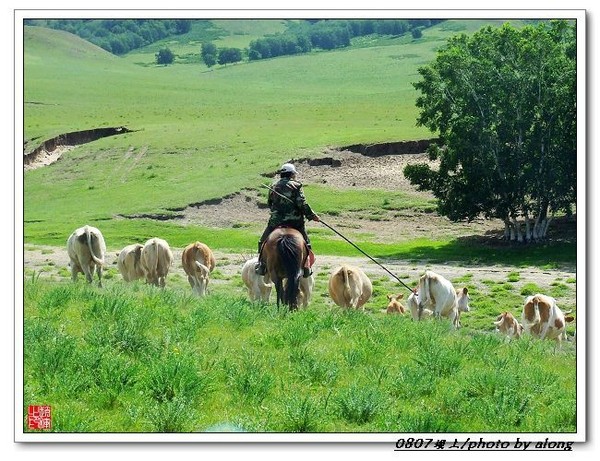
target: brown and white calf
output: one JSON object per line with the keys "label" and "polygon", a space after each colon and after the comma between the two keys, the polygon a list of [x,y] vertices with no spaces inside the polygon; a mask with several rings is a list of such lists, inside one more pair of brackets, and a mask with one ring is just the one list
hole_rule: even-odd
{"label": "brown and white calf", "polygon": [[200,296],[206,295],[210,273],[214,270],[216,263],[213,253],[208,246],[203,243],[197,241],[186,246],[182,254],[182,265],[185,273],[187,274],[189,283],[192,288],[193,292]]}
{"label": "brown and white calf", "polygon": [[164,287],[166,283],[166,278],[173,261],[173,255],[168,244],[165,240],[158,238],[152,238],[147,241],[143,247],[141,253],[141,263],[147,282],[157,286]]}
{"label": "brown and white calf", "polygon": [[[432,271],[426,271],[419,281],[418,292],[410,295],[409,300],[412,297],[410,309],[414,319],[419,320],[422,316],[426,308],[430,309],[436,318],[444,317],[449,318],[455,328],[460,328],[460,313],[470,311],[469,303],[470,299],[467,287],[457,290],[453,287],[452,283],[442,276]],[[414,311],[415,300],[417,305],[416,314]]]}
{"label": "brown and white calf", "polygon": [[566,323],[575,320],[572,316],[565,317],[564,313],[559,309],[554,298],[540,293],[526,298],[523,310],[522,317],[523,328],[525,332],[541,339],[554,339],[559,343],[566,338]]}
{"label": "brown and white calf", "polygon": [[138,243],[136,244],[129,245],[122,249],[118,256],[117,266],[124,280],[127,282],[133,281],[144,278],[144,271],[141,264],[141,256],[143,245]]}
{"label": "brown and white calf", "polygon": [[248,290],[248,293],[250,300],[255,301],[268,302],[273,285],[267,275],[258,275],[255,270],[255,267],[258,261],[258,257],[255,257],[245,262],[242,268],[242,279]]}
{"label": "brown and white calf", "polygon": [[83,273],[88,283],[92,283],[94,270],[96,270],[99,281],[99,286],[102,286],[102,271],[106,250],[105,242],[102,234],[97,228],[87,225],[77,229],[69,236],[67,243],[67,250],[70,261],[71,272],[73,283],[77,280],[78,273]]}
{"label": "brown and white calf", "polygon": [[372,284],[368,277],[360,268],[347,265],[343,265],[333,270],[330,275],[328,285],[328,290],[331,298],[339,307],[354,308],[364,308],[364,304],[369,300],[372,294]]}
{"label": "brown and white calf", "polygon": [[496,321],[493,322],[496,327],[496,331],[500,332],[501,334],[505,335],[510,339],[519,339],[523,332],[523,327],[513,315],[509,312],[504,312],[497,317]]}

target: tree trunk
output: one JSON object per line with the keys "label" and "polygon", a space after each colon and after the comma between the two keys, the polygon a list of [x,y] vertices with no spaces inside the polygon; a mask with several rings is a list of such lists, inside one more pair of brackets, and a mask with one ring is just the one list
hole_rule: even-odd
{"label": "tree trunk", "polygon": [[[513,218],[513,226],[516,233],[516,238],[519,243],[523,242],[523,236],[521,232],[520,225],[516,218]],[[514,240],[512,237],[511,240]]]}
{"label": "tree trunk", "polygon": [[506,218],[505,220],[504,218],[504,239],[506,240],[510,240],[511,238],[511,225],[510,221]]}
{"label": "tree trunk", "polygon": [[532,239],[532,232],[530,216],[527,214],[525,216],[525,239],[528,244]]}

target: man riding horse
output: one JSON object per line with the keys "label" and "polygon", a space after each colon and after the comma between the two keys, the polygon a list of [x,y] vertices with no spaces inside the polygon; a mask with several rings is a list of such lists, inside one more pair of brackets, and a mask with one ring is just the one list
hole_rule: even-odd
{"label": "man riding horse", "polygon": [[[297,173],[295,166],[290,163],[285,163],[279,171],[280,178],[270,189],[268,197],[268,205],[271,211],[270,218],[267,226],[258,243],[259,261],[256,266],[256,272],[260,275],[265,275],[266,271],[266,266],[262,258],[262,246],[264,242],[275,228],[282,226],[292,227],[301,233],[309,250],[311,249],[311,244],[305,229],[305,219],[319,221],[319,217],[315,214],[307,203],[302,188],[302,184],[295,180]],[[309,277],[312,273],[309,267],[303,267],[303,277]]]}

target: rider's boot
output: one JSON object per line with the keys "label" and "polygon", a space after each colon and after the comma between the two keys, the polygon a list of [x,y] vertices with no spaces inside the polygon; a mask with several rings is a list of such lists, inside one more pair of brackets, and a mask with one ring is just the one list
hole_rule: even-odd
{"label": "rider's boot", "polygon": [[[305,265],[303,268],[303,277],[306,278],[310,277],[313,273],[313,272],[310,266],[309,265],[309,257],[307,257],[306,260]],[[311,244],[307,244],[306,246],[310,254],[311,248]]]}
{"label": "rider's boot", "polygon": [[266,266],[261,257],[261,251],[262,243],[260,240],[258,243],[258,258],[259,258],[258,262],[255,266],[255,272],[259,275],[264,276],[266,273]]}

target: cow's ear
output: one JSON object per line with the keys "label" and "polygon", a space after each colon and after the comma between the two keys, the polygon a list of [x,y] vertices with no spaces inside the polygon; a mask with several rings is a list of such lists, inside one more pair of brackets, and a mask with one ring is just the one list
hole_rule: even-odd
{"label": "cow's ear", "polygon": [[467,287],[464,287],[463,290],[463,294],[467,295],[468,294],[468,290]]}
{"label": "cow's ear", "polygon": [[397,295],[396,298],[398,300],[403,298],[403,294],[401,293]]}
{"label": "cow's ear", "polygon": [[565,317],[565,322],[570,323],[568,322],[572,322],[576,319],[572,316],[569,316]]}
{"label": "cow's ear", "polygon": [[393,296],[392,294],[388,294],[387,297],[388,301],[391,301],[393,297]]}

